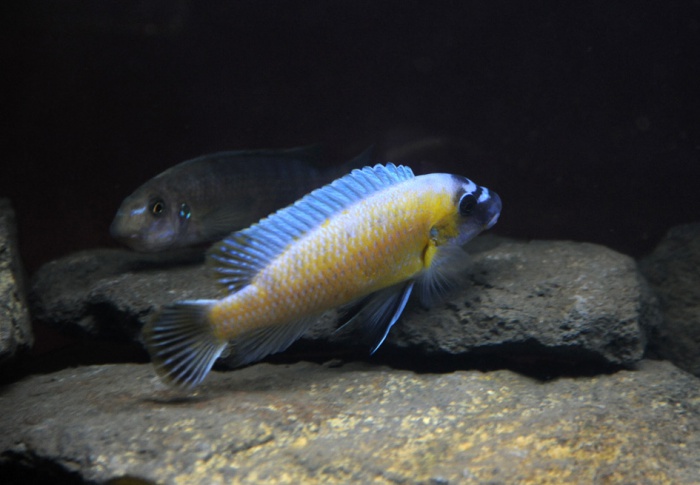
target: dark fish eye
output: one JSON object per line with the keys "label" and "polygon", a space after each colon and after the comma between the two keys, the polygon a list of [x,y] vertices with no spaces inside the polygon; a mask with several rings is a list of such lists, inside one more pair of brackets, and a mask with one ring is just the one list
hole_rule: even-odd
{"label": "dark fish eye", "polygon": [[155,216],[160,216],[164,213],[165,209],[165,204],[163,200],[161,199],[154,199],[150,204],[150,212]]}
{"label": "dark fish eye", "polygon": [[191,215],[191,212],[189,207],[187,204],[183,203],[180,208],[179,217],[182,219],[189,219]]}
{"label": "dark fish eye", "polygon": [[473,194],[469,193],[468,194],[464,194],[461,198],[459,202],[459,211],[461,216],[467,216],[471,215],[477,204],[477,199]]}

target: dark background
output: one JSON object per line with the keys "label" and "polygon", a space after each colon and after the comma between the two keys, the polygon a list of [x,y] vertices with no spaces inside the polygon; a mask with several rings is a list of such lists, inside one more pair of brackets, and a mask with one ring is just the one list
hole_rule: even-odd
{"label": "dark background", "polygon": [[12,199],[19,222],[21,253],[30,274],[45,262],[75,250],[114,245],[107,230],[120,201],[144,181],[175,163],[209,152],[245,148],[275,148],[320,143],[327,147],[330,161],[348,159],[374,143],[381,159],[412,164],[417,171],[447,171],[465,175],[501,194],[505,207],[494,233],[517,238],[550,238],[597,242],[636,257],[649,253],[670,226],[698,220],[700,169],[700,5],[699,1],[619,2],[468,1],[402,2],[122,0],[118,1],[30,0],[4,5],[2,37],[2,161],[0,195]]}

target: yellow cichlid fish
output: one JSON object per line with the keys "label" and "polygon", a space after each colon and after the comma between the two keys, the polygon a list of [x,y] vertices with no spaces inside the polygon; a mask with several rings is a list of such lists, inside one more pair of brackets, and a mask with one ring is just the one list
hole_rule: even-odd
{"label": "yellow cichlid fish", "polygon": [[165,380],[181,388],[193,388],[205,378],[215,361],[230,343],[232,352],[229,361],[241,366],[287,348],[325,311],[360,301],[361,309],[350,321],[361,326],[371,340],[373,352],[379,347],[402,312],[415,285],[423,302],[429,302],[441,290],[441,269],[462,251],[453,251],[496,223],[502,207],[498,195],[464,177],[447,174],[414,175],[410,168],[389,163],[356,170],[307,195],[292,205],[275,213],[246,229],[234,233],[210,250],[208,257],[221,282],[231,294],[220,300],[180,301],[164,308],[143,330],[144,341],[159,375]]}

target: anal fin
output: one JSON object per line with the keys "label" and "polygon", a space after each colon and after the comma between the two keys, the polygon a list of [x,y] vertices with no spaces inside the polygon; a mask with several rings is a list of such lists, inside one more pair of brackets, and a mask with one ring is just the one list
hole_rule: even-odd
{"label": "anal fin", "polygon": [[266,327],[248,332],[238,337],[231,342],[231,354],[224,359],[227,364],[236,367],[260,360],[270,354],[281,352],[290,346],[294,341],[298,340],[307,328],[317,320],[317,315],[281,325]]}

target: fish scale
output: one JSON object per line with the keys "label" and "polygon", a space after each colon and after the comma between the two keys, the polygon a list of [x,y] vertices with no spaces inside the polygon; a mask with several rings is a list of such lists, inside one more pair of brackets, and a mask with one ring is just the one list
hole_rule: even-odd
{"label": "fish scale", "polygon": [[430,300],[441,286],[440,273],[458,253],[452,250],[495,223],[500,213],[501,203],[497,195],[463,177],[446,174],[433,174],[417,177],[406,167],[387,164],[358,170],[308,195],[293,205],[274,214],[247,229],[233,234],[212,249],[208,255],[221,282],[231,293],[223,299],[177,302],[167,308],[144,329],[144,339],[160,375],[179,387],[189,388],[201,382],[220,353],[230,343],[232,351],[229,361],[242,365],[286,348],[303,333],[320,313],[336,307],[362,301],[360,311],[350,320],[365,330],[375,351],[401,313],[415,285],[419,286],[421,297]]}

